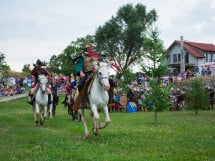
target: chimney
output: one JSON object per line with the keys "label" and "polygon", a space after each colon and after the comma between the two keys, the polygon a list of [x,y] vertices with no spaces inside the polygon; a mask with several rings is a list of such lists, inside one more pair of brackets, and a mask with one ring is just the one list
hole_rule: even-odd
{"label": "chimney", "polygon": [[180,39],[181,39],[180,44],[181,52],[181,56],[180,69],[180,73],[184,72],[185,70],[185,62],[184,55],[185,57],[184,53],[185,55],[184,48],[184,43],[183,36],[181,36]]}
{"label": "chimney", "polygon": [[180,40],[181,40],[180,42],[181,48],[182,53],[184,49],[183,45],[184,47],[184,43],[183,36],[180,36]]}

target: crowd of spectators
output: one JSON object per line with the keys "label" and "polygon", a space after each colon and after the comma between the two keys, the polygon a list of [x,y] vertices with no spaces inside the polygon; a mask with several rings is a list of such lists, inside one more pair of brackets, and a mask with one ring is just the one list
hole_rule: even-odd
{"label": "crowd of spectators", "polygon": [[26,89],[24,86],[24,79],[21,77],[10,77],[8,78],[0,78],[0,96],[11,96],[19,94],[21,94],[25,93]]}
{"label": "crowd of spectators", "polygon": [[[144,111],[149,110],[153,107],[149,104],[147,104],[146,96],[147,94],[150,90],[150,88],[148,84],[148,79],[142,74],[140,74],[137,78],[132,81],[128,86],[128,91],[126,92],[122,92],[121,88],[115,89],[115,93],[114,99],[115,99],[110,110],[113,111],[123,111],[120,109],[126,109],[127,104],[125,105],[121,105],[125,102],[129,103],[130,102],[134,102],[136,107],[137,107],[137,111]],[[182,109],[185,105],[185,89],[177,87],[176,85],[178,82],[185,81],[194,77],[203,76],[213,76],[213,71],[212,74],[208,68],[208,71],[203,74],[202,75],[202,71],[196,68],[193,70],[189,70],[189,69],[184,72],[179,74],[180,75],[166,75],[160,78],[161,85],[164,87],[167,87],[169,83],[172,83],[174,87],[171,88],[169,95],[171,99],[170,102],[174,104],[174,109],[178,110]],[[119,99],[123,98],[123,100],[126,96],[126,101],[119,102],[122,101]],[[215,101],[215,100],[214,96],[209,96],[213,98],[209,99],[214,101]],[[215,91],[212,87],[210,90],[214,92]],[[174,94],[172,93],[174,90]],[[173,99],[174,101],[171,100]]]}
{"label": "crowd of spectators", "polygon": [[127,92],[123,92],[123,90],[119,87],[114,90],[114,100],[111,107],[110,111],[126,111],[127,106],[129,102],[133,102],[135,104],[133,104],[137,109],[137,111],[146,111],[146,108],[144,100],[145,100],[145,94],[148,90],[149,92],[148,83],[148,78],[143,75],[144,74],[141,74],[135,79],[127,86],[128,90]]}
{"label": "crowd of spectators", "polygon": [[[3,96],[13,96],[19,94],[23,94],[28,93],[28,92],[33,84],[34,82],[34,78],[33,80],[32,76],[27,77],[13,76],[6,78],[0,78],[0,97]],[[58,85],[58,93],[61,94],[65,94],[66,92],[66,85],[70,78],[67,76],[55,76],[55,80]]]}
{"label": "crowd of spectators", "polygon": [[[120,101],[121,98],[127,98],[126,102],[135,102],[135,103],[137,107],[137,111],[146,111],[148,107],[149,111],[150,110],[150,106],[146,106],[146,101],[145,96],[149,90],[148,82],[148,78],[143,75],[145,74],[141,74],[129,84],[127,88],[128,90],[127,92],[123,92],[123,90],[118,87],[114,89],[114,100],[112,104],[112,106],[110,110],[114,111],[118,111],[126,108],[124,104],[123,108]],[[19,94],[28,93],[29,90],[34,82],[34,80],[32,76],[27,77],[23,77],[13,76],[15,77],[4,78],[0,78],[0,97],[3,96],[13,96]],[[162,77],[161,80],[163,87],[165,87],[170,83],[186,80],[192,77],[200,76],[204,76],[205,75],[200,73],[202,73],[202,69],[200,70],[194,69],[196,70],[187,70],[187,71],[180,74],[178,76],[168,75]],[[55,78],[55,82],[57,85],[57,93],[60,94],[65,94],[66,96],[68,84],[70,86],[72,77],[68,76],[65,76],[57,75],[53,78]],[[207,76],[213,76],[213,74],[209,75],[207,71]],[[171,92],[170,90],[170,94],[171,96]]]}

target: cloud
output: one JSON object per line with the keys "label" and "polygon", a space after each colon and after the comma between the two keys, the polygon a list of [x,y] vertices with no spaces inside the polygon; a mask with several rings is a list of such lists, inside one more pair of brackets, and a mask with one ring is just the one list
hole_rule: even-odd
{"label": "cloud", "polygon": [[203,21],[204,22],[202,22],[192,25],[192,29],[193,27],[195,31],[201,31],[205,29],[207,27],[208,23]]}

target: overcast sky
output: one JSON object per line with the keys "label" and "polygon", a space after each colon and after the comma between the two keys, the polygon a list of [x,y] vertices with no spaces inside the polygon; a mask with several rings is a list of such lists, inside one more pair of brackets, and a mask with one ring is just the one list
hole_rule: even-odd
{"label": "overcast sky", "polygon": [[155,9],[159,17],[156,23],[160,33],[160,39],[163,40],[165,48],[168,48],[174,40],[179,40],[181,35],[188,41],[210,43],[215,44],[215,0],[0,0],[0,51],[6,55],[6,61],[12,70],[19,71],[23,68],[24,64],[33,64],[38,58],[48,62],[52,55],[58,55],[69,45],[71,41],[76,41],[77,38],[84,37],[88,34],[93,35],[98,27],[102,25],[114,16],[115,16],[119,8],[126,4],[131,3],[135,6],[138,3],[145,5],[148,11]]}

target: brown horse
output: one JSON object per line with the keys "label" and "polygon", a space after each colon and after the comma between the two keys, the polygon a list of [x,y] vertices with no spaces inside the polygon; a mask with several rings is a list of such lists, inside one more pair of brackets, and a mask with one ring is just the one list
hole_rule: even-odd
{"label": "brown horse", "polygon": [[68,113],[72,118],[73,121],[79,121],[79,122],[81,121],[81,117],[79,113],[78,114],[78,109],[74,110],[72,107],[77,98],[79,93],[78,88],[74,88],[71,92],[70,95],[67,96],[66,106],[68,107]]}

